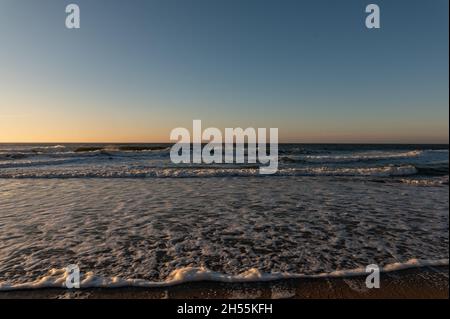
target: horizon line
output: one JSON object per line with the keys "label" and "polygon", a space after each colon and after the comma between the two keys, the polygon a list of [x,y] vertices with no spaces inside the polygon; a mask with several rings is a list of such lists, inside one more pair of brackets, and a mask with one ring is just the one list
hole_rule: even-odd
{"label": "horizon line", "polygon": [[[280,142],[277,144],[339,144],[371,144],[375,145],[380,144],[403,145],[450,145],[449,141],[445,142]],[[58,142],[0,142],[0,144],[175,144],[178,142],[104,142],[100,141],[96,142],[63,142]],[[207,144],[210,142],[202,142],[202,144]],[[267,144],[271,144],[268,141]]]}

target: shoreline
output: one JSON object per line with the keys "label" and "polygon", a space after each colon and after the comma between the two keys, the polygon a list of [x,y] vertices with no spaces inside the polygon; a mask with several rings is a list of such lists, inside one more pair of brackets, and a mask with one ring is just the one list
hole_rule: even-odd
{"label": "shoreline", "polygon": [[365,276],[314,278],[283,279],[271,281],[242,282],[230,283],[207,281],[189,282],[169,287],[149,288],[128,287],[124,288],[92,288],[76,290],[70,290],[55,288],[50,288],[4,291],[0,291],[0,299],[137,299],[449,299],[449,266],[441,266],[413,268],[380,273],[381,284],[379,289],[368,289],[365,285]]}

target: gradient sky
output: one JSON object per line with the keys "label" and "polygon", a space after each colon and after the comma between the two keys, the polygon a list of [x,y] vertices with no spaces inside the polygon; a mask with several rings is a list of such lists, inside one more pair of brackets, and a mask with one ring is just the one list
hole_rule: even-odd
{"label": "gradient sky", "polygon": [[[449,83],[448,0],[396,1],[366,0],[325,1],[321,0],[290,1],[276,0],[133,0],[129,1],[97,0],[0,0],[0,142],[167,142],[172,129],[179,126],[191,128],[193,119],[202,119],[204,127],[279,127],[280,142],[369,142],[448,143]],[[65,29],[65,5],[74,2],[81,8],[81,30]],[[368,30],[365,26],[365,5],[375,3],[381,7],[381,30]]]}

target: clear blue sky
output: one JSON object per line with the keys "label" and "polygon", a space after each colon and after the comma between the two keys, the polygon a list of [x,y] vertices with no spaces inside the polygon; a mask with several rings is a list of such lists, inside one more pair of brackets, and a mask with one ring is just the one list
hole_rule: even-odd
{"label": "clear blue sky", "polygon": [[[168,141],[170,131],[177,126],[191,127],[193,119],[202,119],[204,126],[229,127],[279,127],[281,142],[448,142],[449,91],[448,66],[448,0],[395,1],[329,0],[145,0],[72,0],[0,0],[0,142],[89,141],[145,142]],[[65,29],[65,5],[74,2],[81,8],[81,30]],[[365,5],[375,3],[381,7],[381,30],[365,29]]]}

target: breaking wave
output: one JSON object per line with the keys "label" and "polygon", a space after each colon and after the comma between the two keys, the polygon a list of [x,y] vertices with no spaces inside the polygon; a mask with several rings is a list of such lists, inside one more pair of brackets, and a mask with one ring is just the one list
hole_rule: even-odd
{"label": "breaking wave", "polygon": [[[212,167],[208,168],[190,167],[164,168],[151,167],[145,168],[122,167],[118,168],[101,166],[78,169],[58,169],[53,167],[51,170],[19,170],[0,172],[0,178],[183,178],[206,177],[231,177],[264,176],[259,174],[259,168],[239,168],[232,166],[228,168],[224,167]],[[307,168],[285,168],[279,169],[277,173],[270,176],[356,176],[379,177],[390,177],[416,175],[419,172],[415,166],[411,165],[399,166],[390,165],[379,167],[351,168],[309,167]]]}
{"label": "breaking wave", "polygon": [[365,152],[353,154],[341,155],[312,155],[290,156],[285,156],[281,158],[282,161],[287,162],[312,163],[347,163],[367,161],[376,161],[394,159],[399,159],[412,158],[417,157],[423,154],[423,151],[415,150],[416,151],[402,152]]}
{"label": "breaking wave", "polygon": [[[329,273],[312,274],[282,273],[284,272],[270,273],[264,273],[254,268],[248,270],[236,275],[230,275],[218,272],[212,271],[204,267],[186,267],[172,271],[164,281],[156,282],[140,279],[125,279],[117,277],[105,277],[97,276],[92,272],[88,272],[84,274],[80,274],[80,288],[115,288],[134,287],[147,288],[164,287],[178,285],[183,283],[201,281],[210,281],[230,283],[237,282],[256,282],[271,281],[283,279],[320,278],[345,277],[362,276],[367,274],[365,268],[360,268],[345,270],[339,270]],[[64,269],[51,269],[46,275],[34,281],[20,284],[13,284],[6,282],[0,282],[0,291],[8,291],[24,289],[65,288],[66,279],[70,274]],[[413,268],[417,268],[431,266],[449,266],[449,259],[428,260],[411,259],[403,263],[399,263],[388,264],[380,269],[383,272],[389,272]]]}

